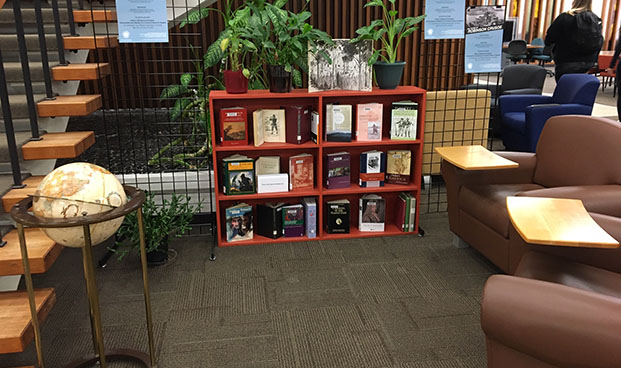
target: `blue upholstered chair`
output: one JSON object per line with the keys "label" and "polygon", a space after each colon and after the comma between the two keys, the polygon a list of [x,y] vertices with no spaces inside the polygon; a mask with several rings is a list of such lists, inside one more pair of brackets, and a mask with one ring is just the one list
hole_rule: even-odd
{"label": "blue upholstered chair", "polygon": [[501,118],[501,128],[503,143],[508,151],[535,152],[538,140],[545,123],[551,117],[559,115],[591,115],[593,106],[600,82],[595,76],[587,74],[566,74],[561,77],[554,92],[553,96],[527,95],[507,95],[499,97],[499,106]]}

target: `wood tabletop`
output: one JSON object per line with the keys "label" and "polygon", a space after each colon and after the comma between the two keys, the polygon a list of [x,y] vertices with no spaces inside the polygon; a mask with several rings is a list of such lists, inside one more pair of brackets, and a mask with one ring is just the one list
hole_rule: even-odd
{"label": "wood tabletop", "polygon": [[517,168],[519,164],[498,155],[488,150],[484,147],[480,145],[474,145],[471,146],[436,147],[435,150],[441,157],[454,165],[464,170],[480,170]]}
{"label": "wood tabletop", "polygon": [[556,198],[526,197],[516,197],[510,196],[506,199],[509,216],[515,228],[526,242],[536,244],[573,247],[602,248],[619,248],[619,243],[597,224],[588,213],[581,200]]}
{"label": "wood tabletop", "polygon": [[614,56],[614,51],[612,50],[608,51],[602,51],[598,54],[601,56],[612,56],[610,57]]}

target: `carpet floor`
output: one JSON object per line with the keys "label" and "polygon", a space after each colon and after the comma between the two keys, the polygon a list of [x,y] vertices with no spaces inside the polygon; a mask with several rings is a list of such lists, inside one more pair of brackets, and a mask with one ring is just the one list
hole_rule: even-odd
{"label": "carpet floor", "polygon": [[[336,241],[290,243],[217,249],[217,261],[209,261],[209,237],[189,237],[176,240],[173,246],[179,253],[174,263],[149,270],[155,331],[155,344],[159,368],[193,367],[284,368],[302,367],[463,368],[482,368],[486,366],[484,336],[480,328],[480,297],[486,279],[498,270],[473,250],[454,248],[446,213],[421,215],[421,225],[426,231],[425,237],[405,236]],[[92,351],[90,325],[79,250],[66,249],[49,273],[35,277],[35,287],[55,287],[57,302],[43,327],[43,343],[48,367],[59,367]],[[147,351],[141,275],[137,256],[131,256],[121,261],[111,260],[108,267],[97,271],[106,347],[111,348],[133,348]],[[25,353],[0,356],[0,368],[36,363],[32,344]],[[133,363],[114,362],[109,367],[139,367]],[[106,251],[104,246],[95,249],[98,257]]]}

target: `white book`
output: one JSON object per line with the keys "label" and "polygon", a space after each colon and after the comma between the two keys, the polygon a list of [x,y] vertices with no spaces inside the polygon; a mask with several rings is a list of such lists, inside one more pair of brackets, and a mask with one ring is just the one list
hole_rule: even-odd
{"label": "white book", "polygon": [[268,174],[264,175],[257,175],[257,192],[260,193],[288,192],[289,188],[289,179],[288,174]]}

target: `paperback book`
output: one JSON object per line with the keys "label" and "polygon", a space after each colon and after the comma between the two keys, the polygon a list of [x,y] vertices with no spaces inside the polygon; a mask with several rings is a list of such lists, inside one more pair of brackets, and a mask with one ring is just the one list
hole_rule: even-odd
{"label": "paperback book", "polygon": [[224,194],[228,195],[255,194],[255,183],[254,160],[243,155],[235,154],[235,155],[222,159],[222,184]]}
{"label": "paperback book", "polygon": [[391,139],[398,140],[416,140],[417,134],[418,110],[418,103],[410,101],[403,101],[401,102],[395,102],[392,104],[391,119],[391,129],[390,133]]}
{"label": "paperback book", "polygon": [[285,106],[286,120],[286,142],[293,144],[302,144],[310,140],[311,130],[311,106]]}
{"label": "paperback book", "polygon": [[285,110],[283,109],[260,109],[254,111],[253,116],[254,144],[257,147],[265,143],[286,143]]}
{"label": "paperback book", "polygon": [[245,203],[241,203],[225,209],[227,242],[234,242],[254,239],[253,238],[253,217],[252,206]]}
{"label": "paperback book", "polygon": [[312,141],[317,144],[318,143],[318,139],[319,119],[319,113],[315,111],[314,110],[311,114],[311,132],[310,136]]}
{"label": "paperback book", "polygon": [[326,169],[326,187],[329,189],[344,188],[348,188],[351,184],[350,154],[347,152],[337,152],[337,153],[326,154],[326,161],[325,165]]}
{"label": "paperback book", "polygon": [[304,208],[305,220],[306,236],[309,238],[317,238],[317,210],[316,199],[313,197],[305,197],[302,201]]}
{"label": "paperback book", "polygon": [[385,201],[381,196],[373,194],[369,194],[362,196],[359,200],[359,231],[376,232],[382,232],[385,228],[385,211],[386,213]]}
{"label": "paperback book", "polygon": [[412,152],[409,150],[391,150],[387,152],[387,161],[386,182],[390,184],[398,184],[405,185],[409,184],[410,178]]}
{"label": "paperback book", "polygon": [[281,237],[283,232],[283,222],[282,209],[285,204],[283,203],[269,203],[259,204],[256,206],[257,218],[257,227],[256,231],[258,235],[274,239]]}
{"label": "paperback book", "polygon": [[328,104],[326,107],[326,126],[325,139],[329,142],[351,142],[352,138],[352,105],[342,105]]}
{"label": "paperback book", "polygon": [[350,202],[346,199],[327,201],[326,222],[327,232],[333,234],[343,233],[347,234],[350,233]]}
{"label": "paperback book", "polygon": [[360,158],[360,164],[359,185],[362,187],[383,187],[385,182],[386,164],[386,154],[383,152],[374,150],[361,153]]}
{"label": "paperback book", "polygon": [[383,104],[379,103],[369,103],[365,104],[361,104],[357,105],[357,120],[356,139],[359,141],[380,141],[382,137]]}
{"label": "paperback book", "polygon": [[284,237],[300,237],[304,236],[304,209],[302,204],[296,204],[292,205],[283,206],[282,210],[283,222],[283,233]]}
{"label": "paperback book", "polygon": [[224,108],[220,110],[220,141],[223,146],[248,145],[248,139],[247,110],[242,107],[233,107],[231,108]]}
{"label": "paperback book", "polygon": [[261,156],[256,159],[255,165],[256,175],[276,174],[280,174],[280,156]]}
{"label": "paperback book", "polygon": [[290,190],[297,190],[314,189],[314,158],[312,154],[305,153],[298,155],[289,157]]}

